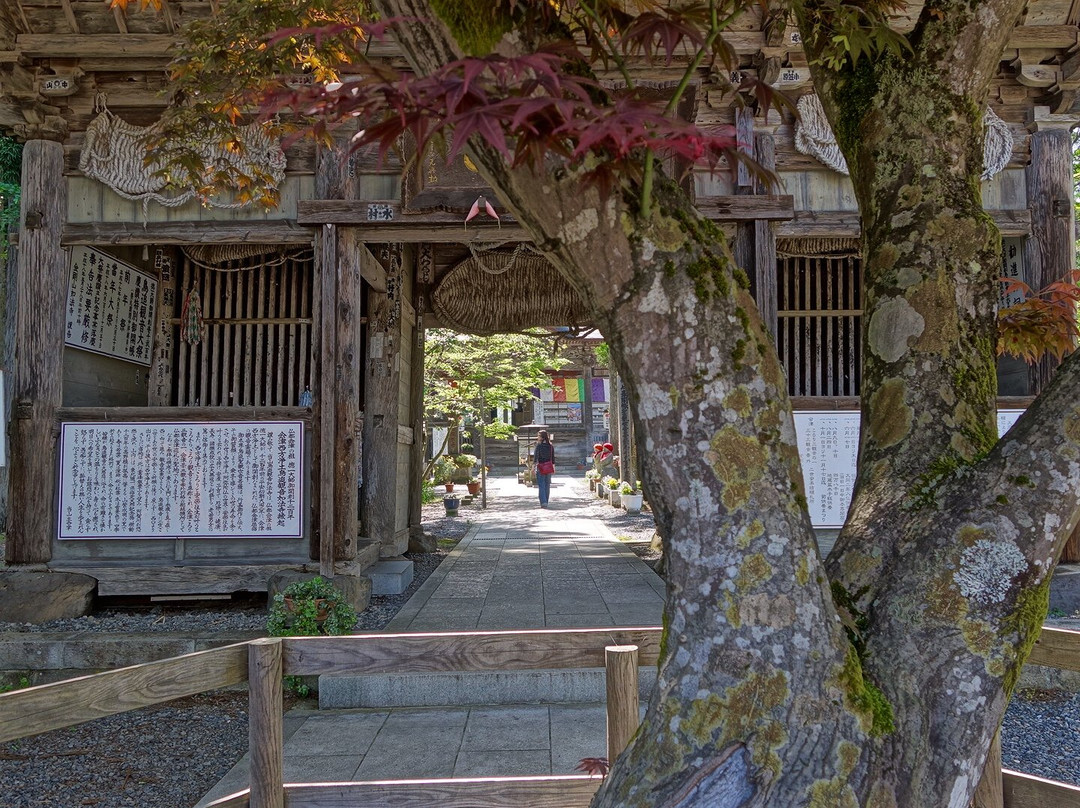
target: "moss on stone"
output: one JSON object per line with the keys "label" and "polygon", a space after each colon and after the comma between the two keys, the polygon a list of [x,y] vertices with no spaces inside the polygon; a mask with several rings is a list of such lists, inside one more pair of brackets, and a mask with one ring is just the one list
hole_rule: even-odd
{"label": "moss on stone", "polygon": [[810,579],[810,567],[808,557],[804,555],[800,557],[796,565],[795,574],[796,583],[801,586],[806,586]]}

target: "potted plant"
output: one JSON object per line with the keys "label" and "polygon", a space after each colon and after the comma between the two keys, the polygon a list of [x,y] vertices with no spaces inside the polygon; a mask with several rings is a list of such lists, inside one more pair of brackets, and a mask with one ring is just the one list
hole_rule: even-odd
{"label": "potted plant", "polygon": [[612,507],[618,507],[620,503],[619,481],[616,477],[606,476],[603,481],[606,486],[606,494]]}
{"label": "potted plant", "polygon": [[447,493],[453,492],[454,483],[454,474],[456,470],[456,466],[452,458],[445,456],[437,458],[433,466],[433,473],[437,484],[444,485]]}
{"label": "potted plant", "polygon": [[475,455],[469,454],[460,454],[450,458],[454,468],[451,473],[451,481],[467,484],[472,479],[473,475],[472,471],[473,467],[477,465],[478,459]]}
{"label": "potted plant", "polygon": [[643,496],[641,492],[633,485],[629,481],[625,481],[620,485],[621,505],[630,513],[636,513],[640,512],[642,506]]}
{"label": "potted plant", "polygon": [[[266,626],[268,636],[294,636],[341,635],[349,633],[358,620],[356,611],[346,598],[343,592],[320,575],[308,580],[293,582],[272,598]],[[283,681],[286,687],[304,698],[313,690],[308,680],[300,676],[286,676]]]}
{"label": "potted plant", "polygon": [[481,481],[479,477],[473,477],[467,482],[467,487],[469,494],[475,496],[480,492],[481,485]]}
{"label": "potted plant", "polygon": [[460,497],[456,495],[447,495],[443,500],[447,517],[457,517],[460,506]]}
{"label": "potted plant", "polygon": [[610,489],[608,484],[610,478],[607,476],[603,476],[596,481],[595,491],[597,498],[604,499],[608,499]]}

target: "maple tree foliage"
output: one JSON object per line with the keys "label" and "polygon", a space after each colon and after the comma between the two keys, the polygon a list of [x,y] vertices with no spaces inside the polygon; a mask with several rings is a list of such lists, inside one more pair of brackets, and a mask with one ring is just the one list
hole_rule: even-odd
{"label": "maple tree foliage", "polygon": [[1024,297],[1022,301],[998,311],[998,353],[1012,355],[1033,364],[1047,352],[1059,360],[1073,351],[1080,335],[1077,319],[1077,306],[1080,302],[1080,271],[1074,269],[1064,278],[1049,285],[1035,293],[1023,281],[1011,280],[1004,284],[1006,293],[1021,292]]}

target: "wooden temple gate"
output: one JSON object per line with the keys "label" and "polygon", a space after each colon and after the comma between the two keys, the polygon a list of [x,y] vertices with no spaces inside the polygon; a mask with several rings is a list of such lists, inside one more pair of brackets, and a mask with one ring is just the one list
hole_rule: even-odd
{"label": "wooden temple gate", "polygon": [[[20,0],[0,8],[0,129],[25,142],[13,306],[9,491],[8,564],[19,568],[75,571],[96,578],[100,594],[183,594],[265,589],[270,573],[302,567],[358,576],[375,558],[401,554],[420,521],[423,328],[439,324],[483,332],[494,309],[516,324],[566,325],[577,315],[569,299],[556,322],[536,321],[537,313],[506,305],[515,288],[564,285],[510,217],[463,226],[464,211],[486,189],[464,164],[419,161],[402,180],[400,166],[295,144],[281,156],[281,202],[276,210],[200,207],[194,200],[166,206],[110,183],[89,157],[108,157],[107,115],[133,126],[151,126],[162,114],[167,56],[180,22],[214,13],[216,1],[167,2],[173,13],[115,12],[82,0]],[[831,133],[811,130],[812,106],[797,121],[789,112],[755,116],[732,104],[735,82],[703,72],[687,114],[706,124],[735,124],[746,149],[783,179],[780,193],[760,187],[750,175],[694,175],[688,180],[700,211],[724,225],[782,354],[796,410],[857,410],[861,316],[858,214],[849,180],[814,147]],[[77,466],[63,466],[62,441],[101,439],[108,425],[249,425],[278,423],[303,436],[292,531],[286,536],[225,530],[154,535],[65,535],[62,490]],[[983,183],[983,200],[1006,240],[1005,266],[1037,289],[1071,268],[1074,238],[1070,130],[1080,118],[1079,2],[1032,0],[1002,59],[989,100],[996,172]],[[76,262],[91,254],[148,276],[155,291],[149,361],[92,354],[70,344],[68,298]],[[814,93],[795,29],[772,27],[754,10],[730,34],[742,73],[755,73],[808,105]],[[1030,374],[1015,367],[1003,369],[1003,391],[1022,397],[1038,393],[1052,369],[1045,364]],[[494,260],[506,270],[474,289],[471,308],[455,308],[453,283],[466,283],[476,264]],[[670,77],[656,73],[658,91]]]}

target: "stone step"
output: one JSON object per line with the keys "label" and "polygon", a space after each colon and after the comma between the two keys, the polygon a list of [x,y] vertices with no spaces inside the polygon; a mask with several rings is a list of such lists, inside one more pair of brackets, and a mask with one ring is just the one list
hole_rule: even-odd
{"label": "stone step", "polygon": [[[462,706],[487,706],[532,704],[545,705],[598,703],[607,700],[604,670],[599,668],[575,669],[445,673],[423,673],[379,675],[320,676],[318,684],[320,709]],[[656,678],[656,667],[644,666],[639,669],[639,691],[644,701]]]}

